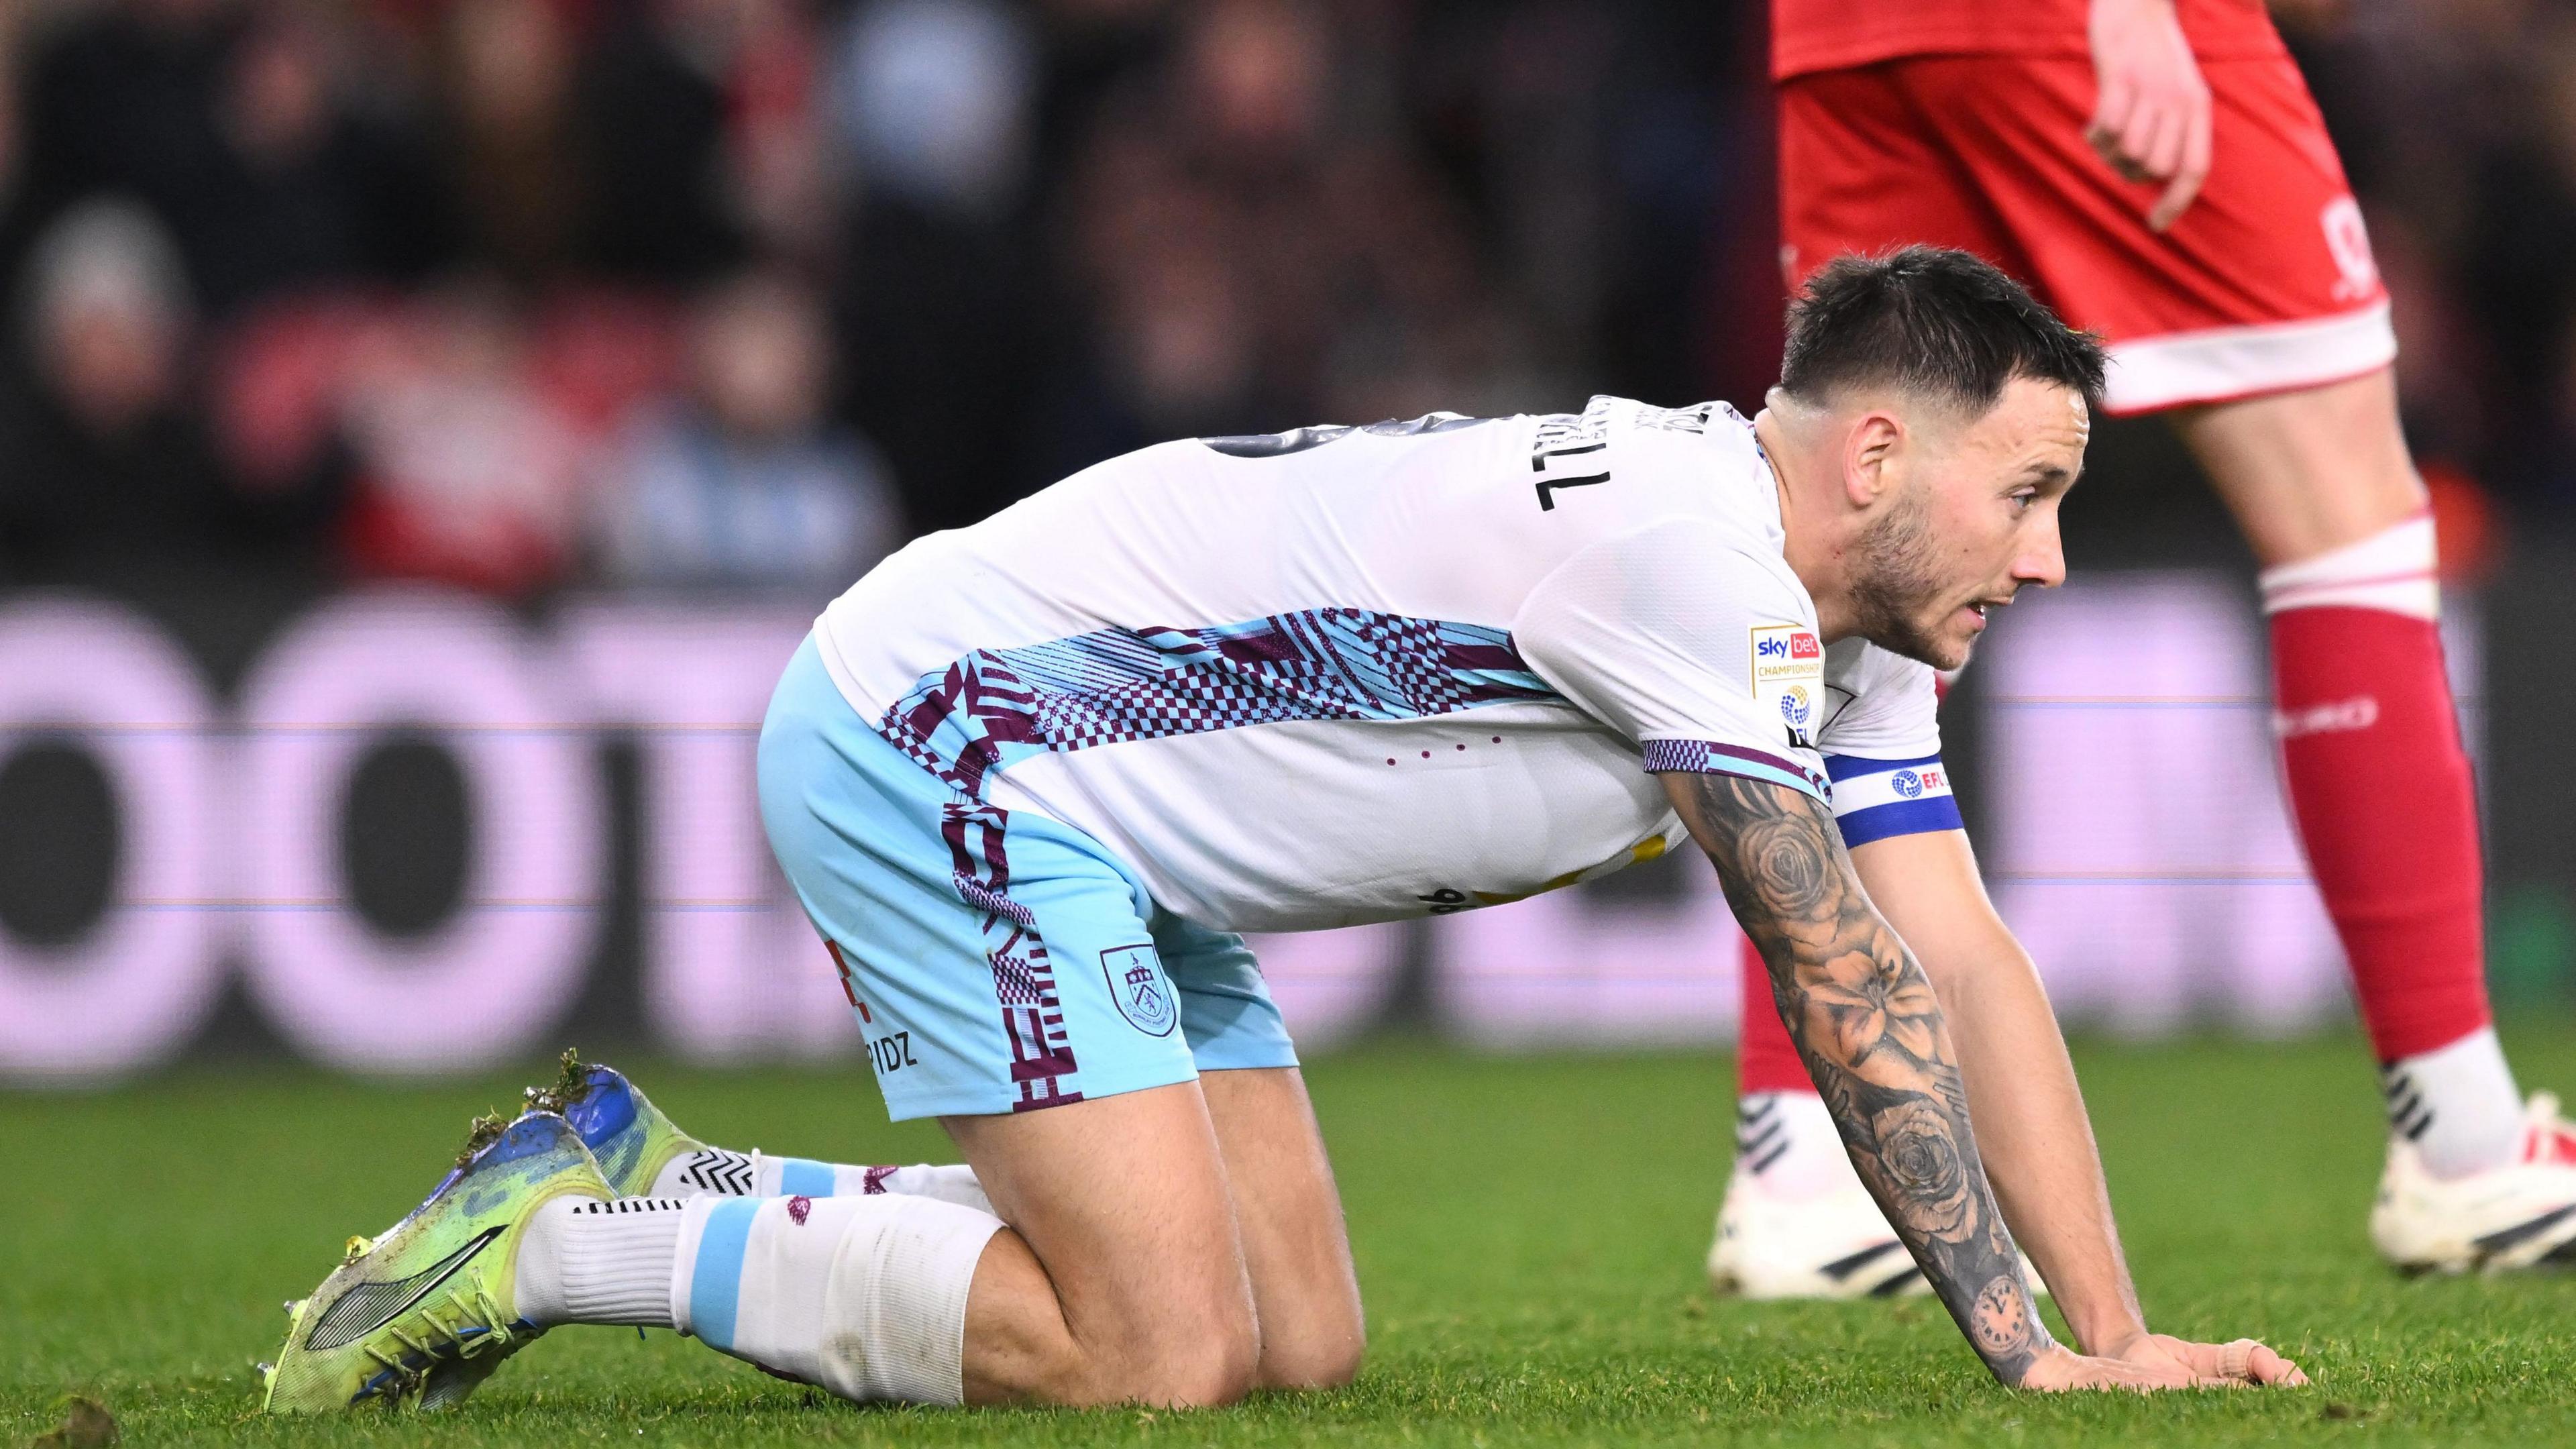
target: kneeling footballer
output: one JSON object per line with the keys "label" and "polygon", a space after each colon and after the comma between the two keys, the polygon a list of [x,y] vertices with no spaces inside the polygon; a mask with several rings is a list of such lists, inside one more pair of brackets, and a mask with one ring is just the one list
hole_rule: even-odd
{"label": "kneeling footballer", "polygon": [[[2103,355],[1997,271],[1961,253],[1919,248],[1823,268],[1793,308],[1783,375],[1758,417],[1597,397],[1579,414],[1396,422],[1172,442],[1098,464],[971,528],[922,538],[831,604],[785,670],[760,737],[757,786],[772,847],[843,976],[893,1118],[938,1117],[965,1164],[881,1169],[734,1152],[686,1137],[616,1072],[576,1067],[515,1123],[485,1129],[438,1192],[302,1300],[268,1390],[273,1410],[457,1401],[533,1335],[566,1323],[662,1326],[844,1398],[951,1404],[1206,1404],[1349,1381],[1363,1359],[1363,1314],[1335,1185],[1289,1037],[1241,935],[1394,920],[1568,885],[1695,841],[1767,965],[1776,1004],[1864,1182],[1974,1351],[2002,1384],[2034,1389],[2304,1381],[2268,1347],[2189,1343],[2148,1331],[2129,1282],[2075,1077],[2031,965],[1989,906],[1940,766],[1933,671],[1962,664],[1992,610],[2063,578],[2058,509],[2081,468]],[[2082,1351],[2042,1326],[2021,1248],[2052,1286]]]}

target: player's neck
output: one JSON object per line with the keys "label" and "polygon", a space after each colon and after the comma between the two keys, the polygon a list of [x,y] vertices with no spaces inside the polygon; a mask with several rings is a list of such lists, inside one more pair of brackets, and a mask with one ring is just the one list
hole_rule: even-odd
{"label": "player's neck", "polygon": [[1829,536],[1822,509],[1801,506],[1811,496],[1812,472],[1820,463],[1798,429],[1778,414],[1778,395],[1774,393],[1774,405],[1758,413],[1752,422],[1761,453],[1772,474],[1784,536],[1783,557],[1805,588],[1816,610],[1819,633],[1830,644],[1855,632],[1856,617],[1848,602],[1847,573],[1841,541]]}

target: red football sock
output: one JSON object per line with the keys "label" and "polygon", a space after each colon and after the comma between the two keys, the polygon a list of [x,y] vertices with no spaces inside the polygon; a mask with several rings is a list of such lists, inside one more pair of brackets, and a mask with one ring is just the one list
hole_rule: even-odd
{"label": "red football sock", "polygon": [[1740,936],[1737,943],[1741,965],[1741,1016],[1739,1046],[1739,1098],[1776,1090],[1814,1093],[1812,1081],[1778,1015],[1765,962],[1748,938]]}
{"label": "red football sock", "polygon": [[2433,611],[2431,520],[2419,518],[2336,554],[2266,572],[2263,582],[2270,618],[2278,737],[2287,788],[2311,871],[2349,958],[2360,1009],[2380,1061],[2388,1063],[2443,1047],[2485,1027],[2491,1021],[2483,976],[2482,871],[2474,786],[2459,732]]}

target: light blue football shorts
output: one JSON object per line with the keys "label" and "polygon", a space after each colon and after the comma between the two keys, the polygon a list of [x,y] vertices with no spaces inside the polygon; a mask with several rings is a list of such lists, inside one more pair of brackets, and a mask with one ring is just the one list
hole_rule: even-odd
{"label": "light blue football shorts", "polygon": [[1029,811],[1006,812],[962,794],[871,728],[837,690],[809,635],[788,666],[768,709],[758,744],[758,789],[770,846],[840,971],[892,1119],[1018,1112],[1192,1080],[1199,1071],[1296,1066],[1296,1054],[1251,953],[1240,937],[1191,924],[1159,908],[1132,869],[1089,835]]}

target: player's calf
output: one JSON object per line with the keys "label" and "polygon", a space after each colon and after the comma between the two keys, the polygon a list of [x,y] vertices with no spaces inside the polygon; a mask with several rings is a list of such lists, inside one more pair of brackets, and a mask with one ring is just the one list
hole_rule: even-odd
{"label": "player's calf", "polygon": [[1200,1085],[1220,1147],[1250,1281],[1259,1329],[1258,1387],[1297,1390],[1339,1387],[1355,1377],[1366,1347],[1365,1323],[1337,1190],[1300,1073],[1294,1068],[1215,1070],[1201,1074]]}
{"label": "player's calf", "polygon": [[1260,1346],[1251,1315],[1229,1311],[1221,1297],[1201,1305],[1165,1304],[1166,1312],[1136,1323],[1115,1315],[1048,1313],[1043,1306],[1054,1290],[1051,1277],[1024,1240],[1008,1233],[996,1237],[981,1270],[968,1317],[967,1401],[980,1404],[1038,1403],[1078,1406],[1136,1403],[1175,1407],[1215,1407],[1239,1401],[1256,1386]]}
{"label": "player's calf", "polygon": [[1257,1187],[1230,1188],[1201,1084],[1192,1081],[1089,1100],[1040,1112],[944,1120],[1017,1238],[996,1248],[970,1311],[966,1368],[973,1401],[1030,1401],[1081,1404],[1135,1402],[1195,1406],[1234,1402],[1255,1385],[1262,1344],[1233,1196]]}
{"label": "player's calf", "polygon": [[1306,1335],[1277,1342],[1268,1334],[1266,1322],[1259,1346],[1252,1386],[1265,1390],[1307,1391],[1339,1388],[1349,1385],[1357,1376],[1365,1355],[1365,1332],[1355,1323],[1348,1333],[1329,1335]]}

